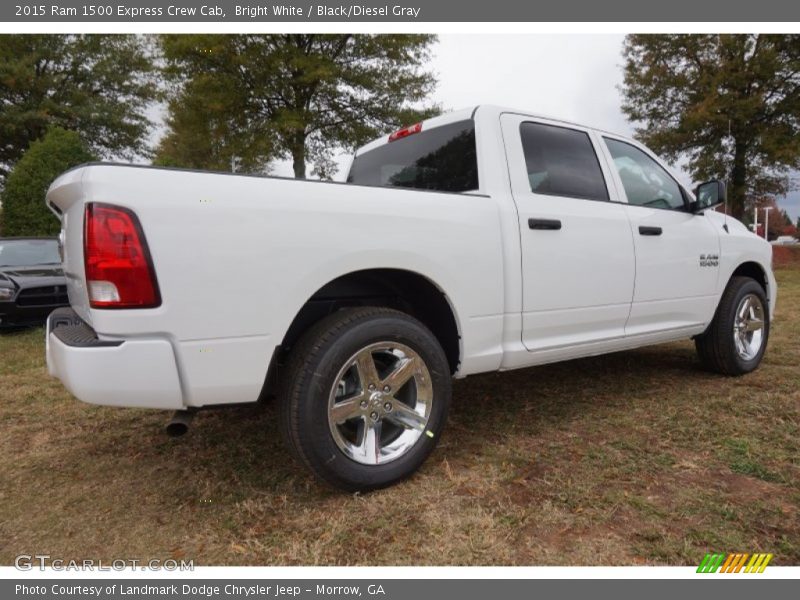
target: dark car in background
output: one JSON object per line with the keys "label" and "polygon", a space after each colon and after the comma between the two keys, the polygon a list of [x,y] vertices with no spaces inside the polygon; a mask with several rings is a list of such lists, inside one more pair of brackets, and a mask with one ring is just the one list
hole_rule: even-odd
{"label": "dark car in background", "polygon": [[59,307],[68,305],[66,282],[61,266],[57,240],[53,238],[35,238],[0,238],[0,328],[42,324],[50,312]]}

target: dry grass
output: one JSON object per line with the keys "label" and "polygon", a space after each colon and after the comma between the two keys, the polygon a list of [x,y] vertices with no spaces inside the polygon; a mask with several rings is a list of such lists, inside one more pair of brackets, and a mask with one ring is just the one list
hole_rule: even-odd
{"label": "dry grass", "polygon": [[414,478],[394,488],[364,496],[343,495],[320,486],[288,458],[279,440],[275,406],[201,413],[190,436],[175,441],[162,434],[165,412],[92,407],[76,401],[44,373],[42,330],[0,335],[0,564],[10,564],[18,553],[46,553],[64,558],[184,558],[207,564],[470,564],[697,564],[707,550],[773,552],[775,564],[800,564],[800,268],[780,269],[781,299],[765,363],[758,372],[733,380],[700,371],[690,341],[504,374],[488,374],[456,382],[449,426],[436,453]]}

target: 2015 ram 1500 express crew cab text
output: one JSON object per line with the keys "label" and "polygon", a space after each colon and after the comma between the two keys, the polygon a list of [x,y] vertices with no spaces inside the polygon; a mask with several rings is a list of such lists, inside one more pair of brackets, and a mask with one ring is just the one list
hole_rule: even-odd
{"label": "2015 ram 1500 express crew cab text", "polygon": [[721,374],[738,375],[756,369],[765,351],[776,294],[770,246],[732,218],[708,209],[724,200],[724,185],[715,181],[699,186],[696,197],[683,188],[656,156],[635,141],[584,126],[486,105],[433,118],[368,144],[356,152],[346,184],[94,163],[67,171],[52,184],[46,201],[62,222],[63,261],[71,307],[53,312],[47,326],[48,369],[78,398],[89,403],[177,410],[179,418],[202,406],[255,402],[276,389],[281,407],[282,428],[296,457],[322,479],[347,490],[364,490],[388,485],[414,472],[430,453],[444,428],[453,377],[518,368],[693,337],[702,363]]}

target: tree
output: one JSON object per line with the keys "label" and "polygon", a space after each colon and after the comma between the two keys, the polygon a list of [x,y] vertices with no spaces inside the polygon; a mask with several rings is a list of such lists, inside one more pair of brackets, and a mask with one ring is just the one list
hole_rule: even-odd
{"label": "tree", "polygon": [[245,169],[258,170],[274,158],[292,158],[295,177],[305,178],[307,162],[313,164],[315,174],[324,178],[332,175],[331,153],[338,148],[352,148],[384,132],[432,114],[436,107],[416,109],[434,88],[435,77],[421,66],[429,59],[429,49],[436,37],[428,35],[320,35],[316,34],[244,35],[163,35],[160,39],[170,81],[175,85],[169,101],[169,132],[158,149],[157,162],[218,169],[236,155]]}
{"label": "tree", "polygon": [[45,205],[45,198],[48,187],[59,174],[79,164],[95,160],[94,156],[77,133],[56,127],[50,129],[42,139],[33,142],[28,150],[16,164],[8,178],[2,196],[2,213],[0,213],[0,230],[3,236],[46,236],[58,234],[60,227],[59,221]]}
{"label": "tree", "polygon": [[787,211],[779,208],[778,218],[776,220],[776,224],[775,237],[787,235],[792,235],[790,230],[793,230],[793,225],[790,217]]}
{"label": "tree", "polygon": [[782,195],[790,188],[789,172],[800,167],[800,35],[628,35],[624,45],[623,112],[637,124],[637,137],[657,152],[674,162],[683,157],[688,158],[688,169],[697,182],[720,177],[729,181],[729,206],[735,217],[742,217],[747,199],[767,195]]}
{"label": "tree", "polygon": [[147,152],[147,134],[151,124],[145,113],[158,92],[154,79],[155,71],[147,39],[140,36],[116,35],[26,35],[0,35],[0,165],[0,179],[5,177],[13,165],[34,140],[41,138],[50,126],[59,126],[78,132],[86,143],[100,156],[118,156],[129,158]]}
{"label": "tree", "polygon": [[169,102],[169,114],[167,118],[168,133],[159,144],[154,162],[158,166],[178,167],[213,170],[229,170],[234,160],[238,169],[248,172],[262,172],[268,169],[268,162],[276,153],[273,139],[262,130],[248,125],[246,108],[230,87],[213,76],[198,75],[175,97]]}

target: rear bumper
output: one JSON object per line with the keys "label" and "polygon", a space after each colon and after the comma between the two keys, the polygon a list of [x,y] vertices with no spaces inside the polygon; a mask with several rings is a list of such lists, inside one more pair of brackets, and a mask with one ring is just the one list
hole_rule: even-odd
{"label": "rear bumper", "polygon": [[67,389],[80,400],[92,404],[113,406],[167,409],[182,409],[184,405],[177,365],[171,343],[162,339],[101,340],[91,328],[79,318],[71,308],[62,308],[51,313],[47,320],[46,343],[46,359],[49,373],[60,380]]}

